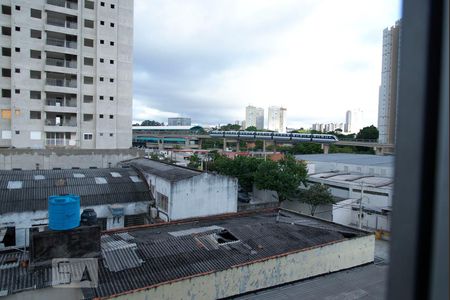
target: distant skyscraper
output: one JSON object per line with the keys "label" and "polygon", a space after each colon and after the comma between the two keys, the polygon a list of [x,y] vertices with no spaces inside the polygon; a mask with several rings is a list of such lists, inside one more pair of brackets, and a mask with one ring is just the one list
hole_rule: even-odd
{"label": "distant skyscraper", "polygon": [[351,112],[349,109],[346,113],[346,119],[344,127],[344,132],[351,132],[352,116]]}
{"label": "distant skyscraper", "polygon": [[283,133],[286,132],[286,108],[274,106],[270,106],[268,110],[268,129],[271,130]]}
{"label": "distant skyscraper", "polygon": [[393,27],[384,29],[383,33],[382,72],[381,85],[379,89],[378,127],[379,133],[379,142],[393,144],[395,141],[396,115],[398,84],[397,82],[400,58],[401,36],[401,22],[399,19]]}
{"label": "distant skyscraper", "polygon": [[247,106],[246,109],[246,113],[245,126],[248,127],[254,126],[258,129],[263,129],[264,127],[264,109],[262,108],[251,106]]}
{"label": "distant skyscraper", "polygon": [[168,126],[190,126],[191,124],[191,118],[175,117],[173,118],[168,118]]}

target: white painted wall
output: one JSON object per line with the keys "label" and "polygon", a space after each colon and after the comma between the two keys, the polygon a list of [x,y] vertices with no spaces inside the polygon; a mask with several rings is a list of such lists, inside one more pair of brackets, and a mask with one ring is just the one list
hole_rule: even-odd
{"label": "white painted wall", "polygon": [[263,260],[256,263],[241,265],[223,271],[211,273],[186,279],[142,289],[115,297],[119,299],[194,299],[215,299],[233,296],[273,286],[341,270],[372,262],[374,257],[375,240],[373,234],[357,238],[349,239],[319,247],[293,253],[270,259]]}
{"label": "white painted wall", "polygon": [[170,204],[170,216],[171,220],[203,216],[207,216],[233,212],[237,212],[237,199],[238,183],[236,178],[214,174],[206,173],[201,173],[203,174],[173,183],[173,186]]}

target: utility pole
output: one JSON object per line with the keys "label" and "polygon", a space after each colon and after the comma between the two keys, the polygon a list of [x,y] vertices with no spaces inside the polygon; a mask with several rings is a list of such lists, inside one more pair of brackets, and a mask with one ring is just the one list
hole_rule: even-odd
{"label": "utility pole", "polygon": [[361,181],[361,196],[359,206],[359,229],[363,228],[362,227],[362,208],[363,192],[363,181]]}

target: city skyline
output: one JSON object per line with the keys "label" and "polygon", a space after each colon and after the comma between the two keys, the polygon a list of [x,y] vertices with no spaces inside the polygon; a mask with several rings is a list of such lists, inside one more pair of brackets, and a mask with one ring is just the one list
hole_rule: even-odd
{"label": "city skyline", "polygon": [[[288,127],[304,127],[316,122],[326,122],[330,120],[340,120],[347,110],[361,108],[365,111],[365,124],[377,125],[378,99],[378,88],[381,82],[381,62],[383,30],[395,22],[400,16],[400,3],[396,1],[349,2],[344,5],[329,1],[285,1],[281,2],[266,1],[250,2],[234,1],[207,3],[200,1],[183,2],[175,1],[143,1],[135,0],[135,35],[142,38],[135,39],[134,108],[133,121],[149,119],[163,121],[169,117],[188,115],[197,123],[208,125],[231,123],[237,119],[243,120],[245,116],[242,103],[251,103],[259,107],[267,107],[275,103],[289,108]],[[330,28],[329,24],[337,25]]]}

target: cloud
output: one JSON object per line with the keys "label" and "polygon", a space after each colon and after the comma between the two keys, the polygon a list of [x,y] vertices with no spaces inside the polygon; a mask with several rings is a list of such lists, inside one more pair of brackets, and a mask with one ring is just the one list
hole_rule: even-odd
{"label": "cloud", "polygon": [[245,105],[252,104],[266,108],[271,105],[283,105],[287,107],[288,125],[296,127],[307,126],[316,122],[344,121],[346,110],[359,107],[364,110],[367,124],[376,124],[378,100],[378,87],[380,83],[382,30],[391,25],[399,18],[399,2],[388,0],[374,0],[370,1],[350,0],[341,1],[329,0],[316,1],[280,0],[189,0],[135,0],[134,73],[134,120],[153,119],[166,122],[168,116],[190,116],[195,123],[208,124],[226,123],[244,119]]}

